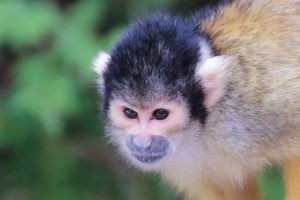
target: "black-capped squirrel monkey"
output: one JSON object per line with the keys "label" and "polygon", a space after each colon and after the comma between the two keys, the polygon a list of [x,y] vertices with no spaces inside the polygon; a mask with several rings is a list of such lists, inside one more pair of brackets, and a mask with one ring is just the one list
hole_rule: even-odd
{"label": "black-capped squirrel monkey", "polygon": [[156,15],[139,21],[131,26],[124,34],[109,54],[100,52],[93,62],[94,68],[98,75],[99,90],[103,97],[103,115],[107,133],[120,152],[136,166],[144,170],[158,172],[189,199],[194,200],[256,200],[260,198],[255,176],[260,170],[273,163],[284,164],[287,193],[286,200],[300,200],[300,135],[300,0],[242,0],[225,3],[214,9],[201,10],[195,15],[188,19],[166,15]]}

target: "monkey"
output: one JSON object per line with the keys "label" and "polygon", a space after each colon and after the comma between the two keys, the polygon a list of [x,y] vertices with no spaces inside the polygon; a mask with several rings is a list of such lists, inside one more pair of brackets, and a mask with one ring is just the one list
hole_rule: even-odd
{"label": "monkey", "polygon": [[300,194],[300,0],[235,0],[225,2],[215,7],[201,9],[195,14],[188,17],[174,16],[166,14],[157,14],[138,20],[129,27],[116,43],[109,54],[101,50],[93,61],[94,70],[97,74],[97,83],[99,92],[102,97],[102,110],[106,133],[111,143],[116,146],[121,155],[134,166],[144,171],[158,173],[189,200],[260,200],[261,196],[257,182],[257,173],[275,163],[283,166],[286,191],[286,200],[300,200]]}

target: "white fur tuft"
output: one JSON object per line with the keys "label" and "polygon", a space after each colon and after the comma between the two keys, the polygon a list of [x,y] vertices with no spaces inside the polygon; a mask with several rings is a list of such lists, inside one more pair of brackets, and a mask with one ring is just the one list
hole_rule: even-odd
{"label": "white fur tuft", "polygon": [[96,73],[101,76],[102,76],[103,73],[107,67],[107,65],[110,60],[110,55],[102,51],[100,52],[99,52],[95,59],[93,61],[93,68]]}
{"label": "white fur tuft", "polygon": [[99,88],[100,93],[103,93],[104,83],[104,81],[103,74],[107,67],[108,63],[111,60],[110,55],[102,51],[100,51],[93,61],[93,69],[98,75],[98,79],[97,81]]}

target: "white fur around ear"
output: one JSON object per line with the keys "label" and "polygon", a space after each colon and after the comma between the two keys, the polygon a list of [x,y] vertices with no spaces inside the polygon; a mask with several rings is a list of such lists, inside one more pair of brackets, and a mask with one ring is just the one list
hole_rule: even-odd
{"label": "white fur around ear", "polygon": [[96,73],[101,76],[102,76],[102,75],[106,68],[108,63],[110,60],[110,55],[102,51],[98,53],[98,54],[93,61],[93,68]]}
{"label": "white fur around ear", "polygon": [[108,63],[110,60],[111,59],[109,54],[106,53],[102,51],[98,53],[98,54],[93,61],[93,69],[98,75],[98,83],[100,87],[101,93],[103,89],[104,80],[103,77],[103,74],[107,67]]}
{"label": "white fur around ear", "polygon": [[195,76],[197,81],[200,81],[200,83],[204,91],[205,96],[204,101],[204,105],[208,108],[209,108],[219,101],[220,98],[224,95],[226,82],[227,76],[226,78],[227,66],[229,65],[231,58],[228,56],[221,55],[223,56],[217,56],[205,59],[204,61],[198,63],[196,67]]}

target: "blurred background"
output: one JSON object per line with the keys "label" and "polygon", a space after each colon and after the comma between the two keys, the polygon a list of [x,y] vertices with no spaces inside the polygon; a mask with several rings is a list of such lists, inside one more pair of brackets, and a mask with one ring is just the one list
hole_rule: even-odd
{"label": "blurred background", "polygon": [[[99,100],[95,88],[95,75],[91,69],[91,61],[99,49],[109,51],[112,45],[130,22],[151,13],[164,12],[186,15],[192,14],[199,7],[206,4],[214,4],[218,1],[181,0],[53,0],[0,0],[0,200],[140,200],[182,200],[179,196],[156,176],[143,174],[133,169],[129,169],[124,161],[117,157],[113,149],[105,143],[101,120],[99,114]],[[266,200],[277,200],[282,199],[283,193],[280,171],[276,169],[270,169],[261,175],[260,182]]]}

